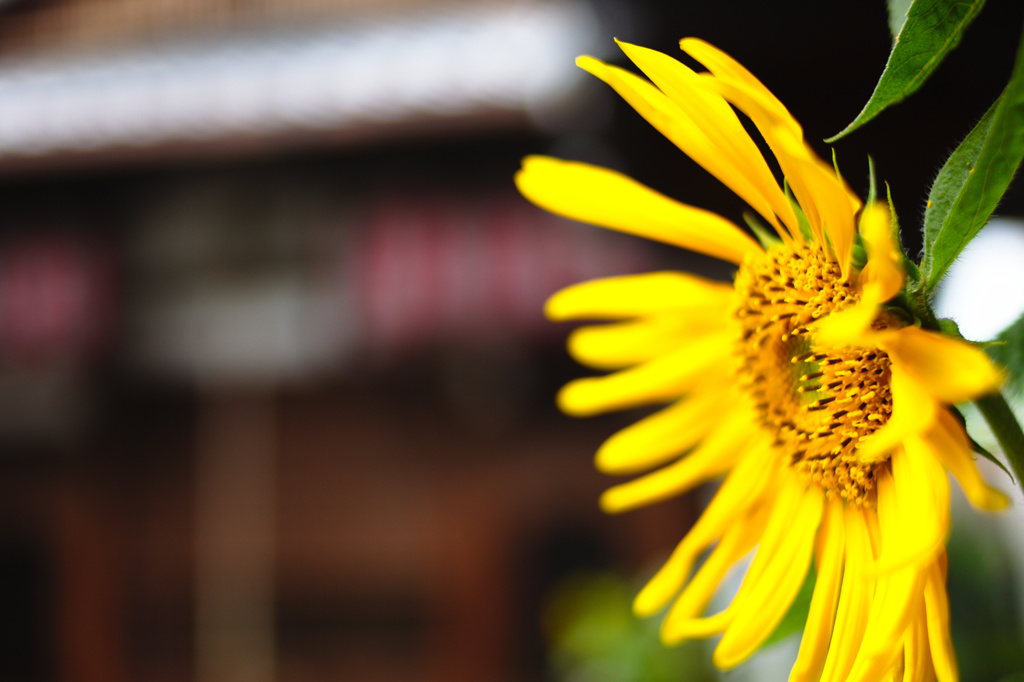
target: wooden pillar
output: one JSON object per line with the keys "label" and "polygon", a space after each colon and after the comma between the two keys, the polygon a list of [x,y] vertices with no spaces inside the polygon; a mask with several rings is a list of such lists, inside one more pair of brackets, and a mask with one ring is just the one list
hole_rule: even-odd
{"label": "wooden pillar", "polygon": [[61,478],[54,487],[55,535],[57,550],[57,660],[55,664],[57,679],[63,682],[88,682],[92,680],[120,681],[125,679],[123,630],[124,622],[122,610],[124,602],[121,547],[122,532],[116,501],[110,499],[111,489],[82,478],[71,476]]}
{"label": "wooden pillar", "polygon": [[197,437],[195,522],[196,526],[196,678],[198,682],[271,682],[275,677],[274,591],[276,414],[273,398],[269,393],[219,393],[207,391],[201,403]]}

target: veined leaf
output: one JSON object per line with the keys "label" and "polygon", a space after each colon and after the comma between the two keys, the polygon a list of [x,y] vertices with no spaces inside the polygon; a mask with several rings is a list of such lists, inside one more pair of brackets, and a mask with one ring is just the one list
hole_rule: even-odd
{"label": "veined leaf", "polygon": [[986,139],[990,133],[992,121],[1001,99],[992,104],[975,126],[948,158],[936,177],[930,190],[926,206],[922,230],[923,234],[924,254],[921,265],[927,271],[932,266],[934,245],[955,202],[968,181],[974,173]]}
{"label": "veined leaf", "polygon": [[897,15],[903,6],[905,13],[888,60],[874,91],[863,109],[845,129],[825,141],[832,142],[848,134],[877,115],[886,108],[901,101],[918,89],[938,66],[946,55],[956,47],[964,32],[983,7],[985,0],[912,0],[907,9],[905,0],[891,0],[889,4],[890,28],[894,28],[901,18]]}
{"label": "veined leaf", "polygon": [[924,254],[921,263],[922,277],[917,294],[929,296],[949,267],[966,245],[986,223],[1000,201],[1024,156],[1024,41],[1021,42],[1010,81],[1001,95],[945,163],[931,189],[923,227]]}

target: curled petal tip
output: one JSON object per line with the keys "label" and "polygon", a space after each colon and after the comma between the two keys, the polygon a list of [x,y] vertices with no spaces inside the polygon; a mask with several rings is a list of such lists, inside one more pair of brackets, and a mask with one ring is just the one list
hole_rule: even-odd
{"label": "curled petal tip", "polygon": [[[633,613],[640,617],[648,617],[655,614],[664,608],[682,588],[684,577],[689,574],[692,563],[692,557],[686,556],[680,563],[671,561],[662,567],[645,585],[634,599],[633,606]],[[673,629],[675,621],[669,617],[663,622],[661,630],[663,634]]]}
{"label": "curled petal tip", "polygon": [[635,616],[643,618],[649,617],[657,613],[660,609],[664,607],[666,601],[661,595],[654,592],[648,584],[635,598],[632,605],[632,610]]}
{"label": "curled petal tip", "polygon": [[1010,502],[1008,497],[1000,491],[991,488],[987,493],[984,499],[980,500],[979,508],[988,511],[1001,511],[1005,509],[1009,506]]}
{"label": "curled petal tip", "polygon": [[618,471],[617,462],[621,457],[615,458],[616,452],[608,446],[608,441],[605,441],[599,448],[595,454],[594,459],[594,466],[600,472],[606,474],[613,475]]}
{"label": "curled petal tip", "polygon": [[597,413],[585,398],[587,391],[587,379],[581,379],[570,382],[561,388],[556,397],[556,404],[562,412],[570,416],[579,417],[591,416]]}
{"label": "curled petal tip", "polygon": [[607,514],[617,514],[628,510],[633,507],[626,505],[617,492],[616,488],[611,488],[603,493],[600,498],[599,503],[600,509]]}
{"label": "curled petal tip", "polygon": [[544,315],[551,321],[556,322],[564,321],[568,319],[567,312],[563,303],[564,298],[559,291],[553,295],[545,302],[543,310]]}

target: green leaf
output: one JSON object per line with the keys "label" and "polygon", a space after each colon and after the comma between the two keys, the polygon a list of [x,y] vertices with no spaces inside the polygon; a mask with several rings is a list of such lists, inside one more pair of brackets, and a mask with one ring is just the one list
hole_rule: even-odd
{"label": "green leaf", "polygon": [[[976,441],[968,434],[968,438],[973,452],[987,459],[1003,471],[1013,482],[1013,476],[1007,468],[997,457]],[[947,408],[951,412],[964,428],[967,433],[967,422],[962,412],[957,408],[952,405]]]}
{"label": "green leaf", "polygon": [[894,40],[896,39],[906,21],[909,10],[914,0],[889,0],[887,4],[888,8],[889,28]]}
{"label": "green leaf", "polygon": [[1000,201],[1024,156],[1024,42],[1021,42],[1010,81],[1001,95],[943,166],[930,192],[924,222],[924,254],[921,264],[922,279],[918,290],[928,296],[966,245],[986,223]]}
{"label": "green leaf", "polygon": [[[886,108],[901,101],[918,89],[938,66],[946,55],[956,47],[964,32],[983,7],[985,0],[912,0],[896,35],[888,61],[875,89],[864,108],[846,128],[826,141],[832,142],[848,134],[873,118]],[[907,4],[898,0],[889,3],[889,15],[890,30],[896,26],[900,6]]]}
{"label": "green leaf", "polygon": [[1013,481],[1013,476],[1004,464],[992,453],[968,435],[971,446],[973,452],[983,457],[993,463],[1007,475]]}
{"label": "green leaf", "polygon": [[997,342],[986,347],[986,351],[992,359],[1007,369],[1009,376],[1009,383],[1008,388],[1013,391],[1020,391],[1024,386],[1024,314],[1012,324],[1000,333],[996,338]]}
{"label": "green leaf", "polygon": [[997,393],[973,401],[990,427],[1004,453],[1019,487],[1024,483],[1024,434],[1012,410],[1002,395]]}
{"label": "green leaf", "polygon": [[990,132],[993,119],[1001,101],[1001,97],[988,110],[981,119],[946,161],[933,183],[926,206],[923,228],[924,255],[921,263],[921,267],[927,279],[932,269],[940,269],[944,272],[953,259],[947,263],[936,265],[934,251],[940,234],[946,226],[946,222],[951,220],[951,213],[954,204],[976,171],[977,163]]}

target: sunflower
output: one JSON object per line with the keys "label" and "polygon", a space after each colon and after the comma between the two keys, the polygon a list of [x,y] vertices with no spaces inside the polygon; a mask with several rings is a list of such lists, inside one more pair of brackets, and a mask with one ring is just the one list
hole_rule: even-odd
{"label": "sunflower", "polygon": [[[986,484],[974,463],[970,439],[950,406],[998,390],[1003,375],[976,346],[925,328],[897,304],[907,276],[887,205],[859,201],[832,166],[821,161],[805,141],[801,127],[777,98],[737,61],[702,40],[686,38],[680,47],[709,71],[698,72],[657,51],[620,42],[624,53],[650,80],[586,56],[576,63],[611,86],[653,126],[742,199],[775,231],[756,239],[720,215],[679,203],[613,170],[540,156],[527,157],[515,180],[524,197],[553,213],[704,253],[738,267],[732,285],[681,272],[659,272],[584,282],[555,293],[545,308],[550,319],[606,321],[574,330],[567,342],[572,356],[585,365],[613,373],[570,381],[557,396],[561,409],[577,417],[648,405],[667,405],[609,438],[596,453],[596,466],[608,474],[644,474],[608,490],[600,501],[613,514],[663,500],[724,476],[710,504],[633,603],[637,615],[652,615],[669,605],[660,633],[665,644],[722,634],[712,659],[719,668],[732,668],[752,654],[774,630],[792,603],[814,562],[817,576],[792,680],[957,680],[958,672],[949,634],[945,542],[949,529],[949,470],[975,506],[989,511],[1006,506],[1006,497]],[[725,611],[705,614],[711,596],[728,571],[756,548],[740,588]],[[785,178],[783,187],[737,116],[737,110],[752,121]]]}

